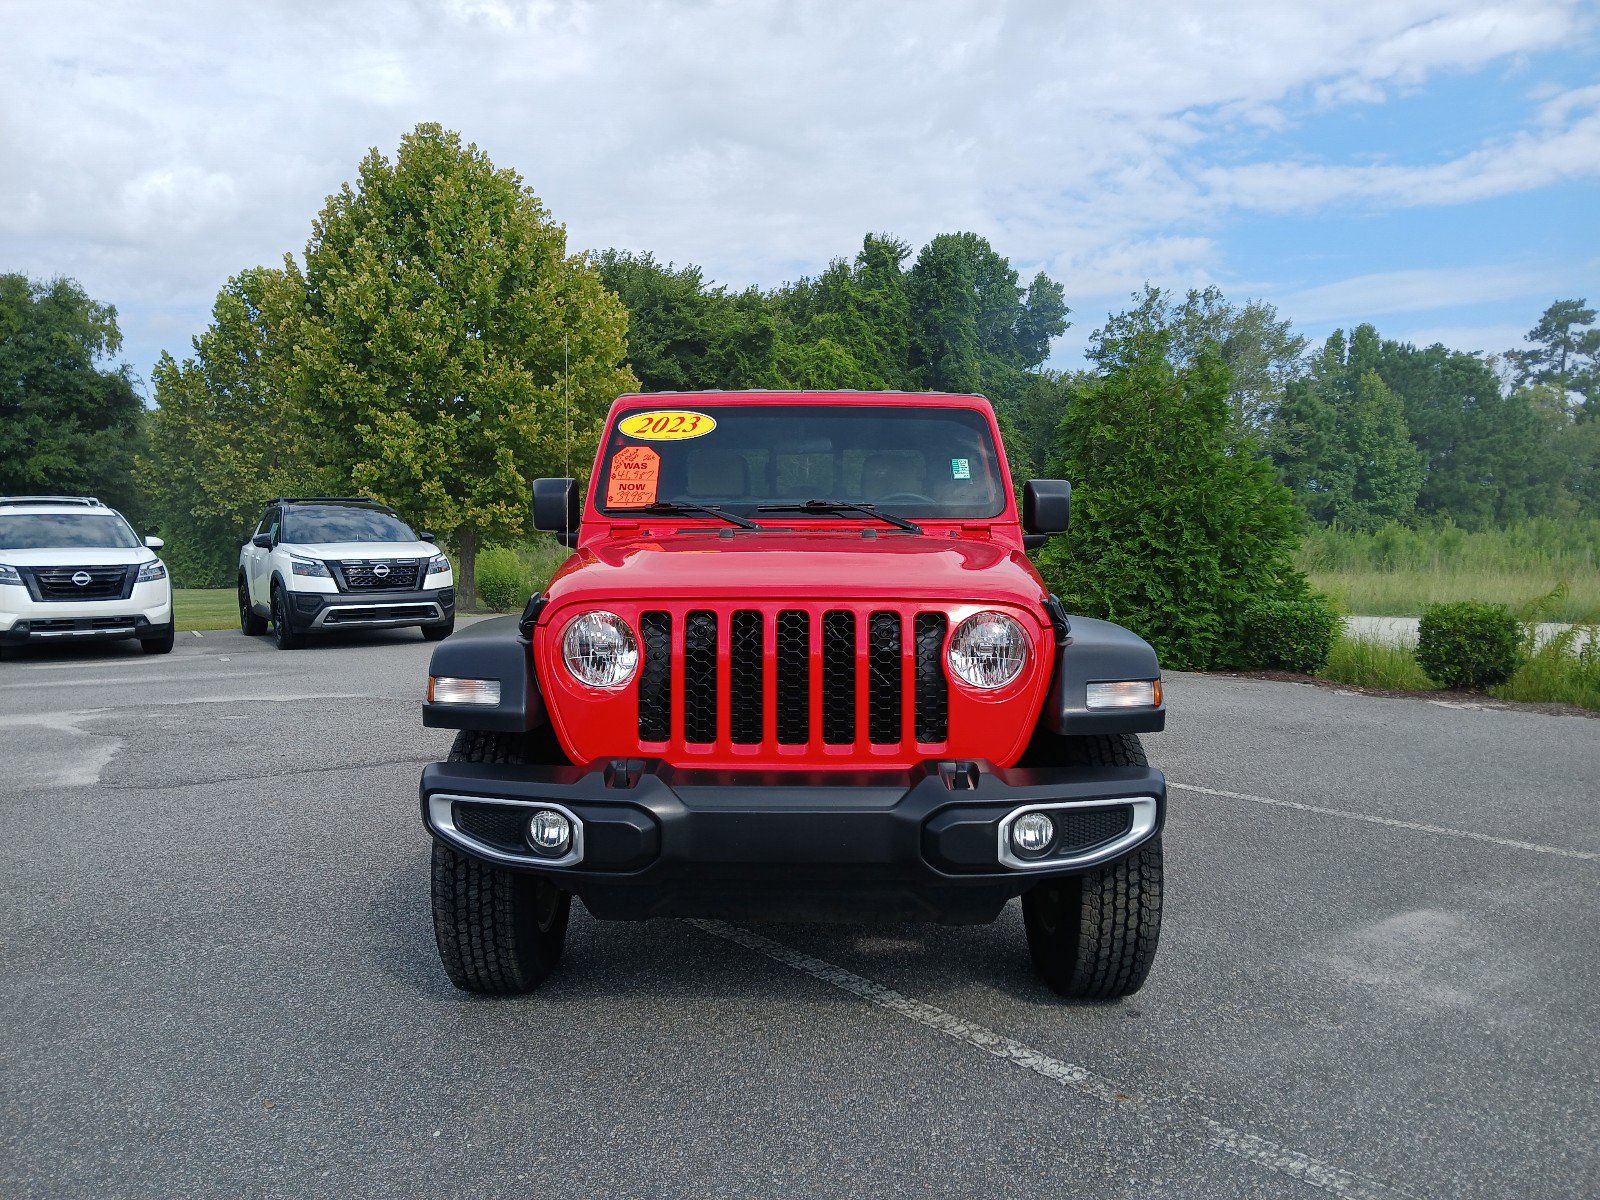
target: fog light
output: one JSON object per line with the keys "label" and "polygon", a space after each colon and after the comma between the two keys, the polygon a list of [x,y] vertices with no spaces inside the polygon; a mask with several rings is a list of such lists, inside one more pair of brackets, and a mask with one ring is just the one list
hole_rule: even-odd
{"label": "fog light", "polygon": [[1010,836],[1013,849],[1019,857],[1038,858],[1047,851],[1055,837],[1055,826],[1050,816],[1042,812],[1031,812],[1018,817],[1011,826]]}
{"label": "fog light", "polygon": [[572,823],[563,814],[550,810],[538,810],[528,822],[527,839],[535,851],[554,857],[563,854],[572,843]]}

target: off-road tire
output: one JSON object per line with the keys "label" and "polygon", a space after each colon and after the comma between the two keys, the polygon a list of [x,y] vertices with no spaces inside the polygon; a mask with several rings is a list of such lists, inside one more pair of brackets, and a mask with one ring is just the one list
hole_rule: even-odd
{"label": "off-road tire", "polygon": [[[1083,873],[1040,884],[1021,898],[1030,953],[1037,973],[1055,992],[1076,999],[1110,1000],[1132,995],[1144,985],[1157,949],[1161,921],[1163,854],[1159,835],[1119,859]],[[1143,748],[1135,734],[1059,738],[1049,755],[1062,764],[1093,766],[1147,765]]]}
{"label": "off-road tire", "polygon": [[241,632],[247,636],[259,636],[267,631],[268,622],[254,611],[249,595],[247,583],[242,575],[238,582],[238,590]]}
{"label": "off-road tire", "polygon": [[163,635],[152,638],[139,638],[139,645],[144,654],[164,654],[169,653],[174,649],[175,641],[175,631],[169,631]]}
{"label": "off-road tire", "polygon": [[[432,851],[432,906],[435,936],[441,961],[452,984],[465,991],[489,995],[524,994],[537,988],[558,965],[563,949],[570,915],[571,896],[540,877],[483,862],[436,840]],[[529,761],[533,744],[527,736],[483,731],[461,731],[449,756],[450,761],[517,764]]]}
{"label": "off-road tire", "polygon": [[424,639],[431,642],[442,641],[454,632],[455,624],[453,617],[449,622],[442,624],[421,626],[421,632]]}
{"label": "off-road tire", "polygon": [[288,613],[288,602],[281,587],[274,585],[271,592],[271,629],[276,647],[280,650],[292,650],[300,648],[304,643],[304,636],[293,629]]}

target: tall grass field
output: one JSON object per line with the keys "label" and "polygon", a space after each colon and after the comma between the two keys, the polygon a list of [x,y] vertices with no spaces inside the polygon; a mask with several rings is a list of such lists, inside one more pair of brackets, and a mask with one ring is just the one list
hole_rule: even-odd
{"label": "tall grass field", "polygon": [[1535,519],[1496,530],[1470,532],[1450,524],[1414,529],[1394,524],[1367,533],[1331,528],[1313,528],[1303,542],[1297,562],[1315,588],[1328,594],[1345,613],[1378,616],[1417,616],[1430,603],[1470,599],[1504,604],[1516,611],[1565,583],[1567,591],[1540,612],[1542,621],[1587,622],[1600,617],[1600,520]]}

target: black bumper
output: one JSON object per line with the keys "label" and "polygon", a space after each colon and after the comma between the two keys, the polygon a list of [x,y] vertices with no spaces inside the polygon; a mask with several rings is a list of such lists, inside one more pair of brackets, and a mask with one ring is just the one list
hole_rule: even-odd
{"label": "black bumper", "polygon": [[[481,859],[545,875],[579,896],[596,917],[716,916],[737,919],[990,921],[1009,900],[1048,878],[1075,873],[1121,856],[1161,831],[1166,785],[1160,772],[1149,768],[994,768],[983,762],[928,762],[911,771],[813,774],[679,771],[659,761],[613,759],[582,768],[440,763],[425,766],[420,787],[423,819],[433,836]],[[1002,828],[1018,809],[1048,805],[1059,835],[1044,859],[1003,861]],[[539,858],[522,838],[528,817],[540,806],[558,808],[579,823],[581,842],[561,862]]]}
{"label": "black bumper", "polygon": [[163,637],[173,631],[174,623],[154,624],[141,615],[109,617],[19,619],[9,630],[0,632],[0,644],[11,645],[36,644],[69,644],[90,641],[107,641],[133,638],[148,639]]}
{"label": "black bumper", "polygon": [[394,627],[443,624],[454,620],[456,590],[452,587],[409,592],[388,591],[320,593],[288,592],[291,624],[296,631]]}

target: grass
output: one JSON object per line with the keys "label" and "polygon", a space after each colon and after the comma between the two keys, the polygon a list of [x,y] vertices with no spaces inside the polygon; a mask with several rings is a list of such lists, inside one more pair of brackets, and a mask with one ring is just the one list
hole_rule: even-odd
{"label": "grass", "polygon": [[180,631],[197,630],[214,630],[236,628],[239,622],[239,613],[236,589],[231,588],[219,589],[173,589],[173,599],[176,629]]}
{"label": "grass", "polygon": [[[1591,641],[1584,649],[1575,649],[1575,633],[1570,631],[1554,639],[1529,656],[1507,684],[1489,689],[1489,695],[1500,700],[1530,703],[1563,703],[1600,710],[1600,641]],[[1439,690],[1419,668],[1409,645],[1395,645],[1362,638],[1341,637],[1335,640],[1327,662],[1317,677],[1354,686],[1388,690],[1419,691]]]}
{"label": "grass", "polygon": [[1396,690],[1431,690],[1434,686],[1416,663],[1409,646],[1399,646],[1363,638],[1340,637],[1335,640],[1324,668],[1317,673],[1319,677],[1355,686]]}

